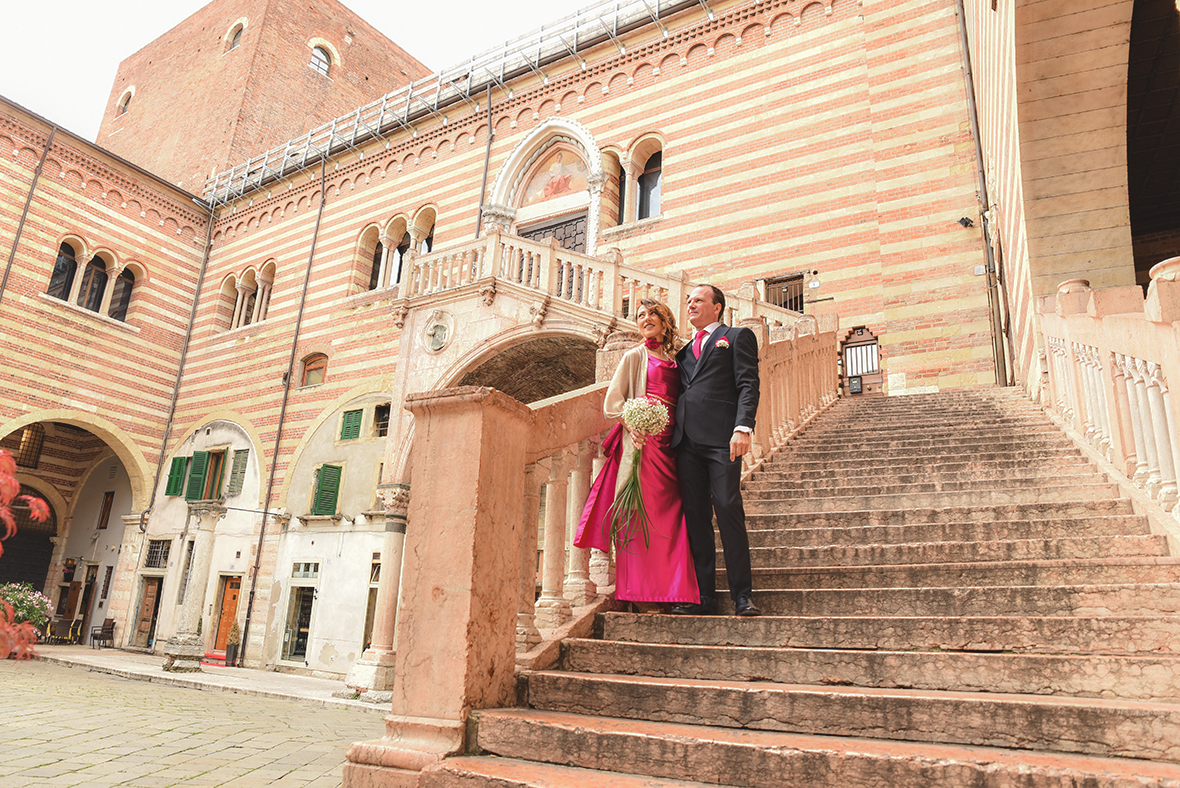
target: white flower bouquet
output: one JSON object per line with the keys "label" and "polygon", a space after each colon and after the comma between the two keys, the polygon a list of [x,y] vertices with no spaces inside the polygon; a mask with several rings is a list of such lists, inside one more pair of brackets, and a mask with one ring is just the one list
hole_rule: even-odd
{"label": "white flower bouquet", "polygon": [[[633,452],[630,473],[618,492],[610,509],[607,525],[607,540],[615,542],[620,549],[626,550],[637,528],[643,536],[645,547],[650,548],[649,519],[643,499],[640,483],[640,471],[642,447],[636,447]],[[627,400],[622,408],[621,419],[627,430],[646,436],[659,434],[667,428],[670,418],[668,407],[654,398],[640,397]]]}

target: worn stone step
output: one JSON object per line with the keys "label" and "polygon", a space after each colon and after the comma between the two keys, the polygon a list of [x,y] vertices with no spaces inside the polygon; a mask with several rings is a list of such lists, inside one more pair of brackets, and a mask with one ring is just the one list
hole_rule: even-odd
{"label": "worn stone step", "polygon": [[915,743],[704,726],[521,709],[477,711],[478,743],[483,750],[511,758],[567,763],[575,767],[599,769],[617,768],[621,764],[657,778],[691,777],[715,786],[735,781],[750,788],[814,788],[821,785],[842,788],[929,788],[948,786],[985,788],[1144,788],[1148,783],[1165,788],[1180,788],[1180,767],[1168,764],[976,747]]}
{"label": "worn stone step", "polygon": [[840,527],[1001,521],[1052,518],[1083,518],[1092,516],[1127,515],[1134,513],[1130,500],[1108,498],[1083,501],[1068,500],[996,505],[930,505],[919,507],[873,508],[857,507],[821,512],[795,511],[751,511],[747,508],[747,529],[822,527]]}
{"label": "worn stone step", "polygon": [[[1153,583],[1180,583],[1180,559],[1169,557],[1142,557],[1137,556],[1094,559],[993,561],[907,565],[831,566],[753,566],[754,589],[895,588],[918,588],[1000,586],[1054,586]],[[725,586],[724,570],[718,567],[718,586]]]}
{"label": "worn stone step", "polygon": [[699,617],[606,613],[602,619],[603,638],[610,640],[668,644],[905,650],[1007,651],[1025,653],[1180,654],[1180,616],[1017,616],[911,617],[867,616],[851,617],[810,617],[770,616],[736,618],[727,616]]}
{"label": "worn stone step", "polygon": [[[1072,616],[1180,615],[1180,583],[1141,583],[1044,586],[1028,585],[883,588],[820,588],[798,589],[768,588],[759,586],[759,578],[754,581],[754,600],[766,614],[793,616],[888,616],[909,617],[951,616]],[[732,610],[728,592],[719,578],[718,597],[719,611],[726,612]]]}
{"label": "worn stone step", "polygon": [[998,488],[930,493],[890,494],[801,499],[765,498],[753,495],[743,496],[747,513],[766,513],[782,510],[794,512],[830,512],[869,509],[881,510],[898,509],[942,508],[955,506],[1012,505],[1059,501],[1080,501],[1118,498],[1120,491],[1115,483],[1093,483],[1065,486],[1041,486],[1029,488]]}
{"label": "worn stone step", "polygon": [[1031,467],[1044,461],[1084,459],[1080,449],[1018,449],[997,451],[989,445],[976,451],[946,451],[935,454],[924,454],[912,453],[893,456],[882,453],[861,452],[844,455],[834,454],[828,458],[818,457],[803,458],[787,453],[771,458],[764,467],[767,471],[784,470],[796,470],[805,471],[820,470],[835,472],[851,467],[907,470],[911,468],[920,468],[933,464],[976,463],[982,467],[994,463],[1001,467]]}
{"label": "worn stone step", "polygon": [[543,710],[713,726],[925,742],[961,744],[1180,762],[1180,703],[1043,696],[996,693],[962,693],[915,690],[788,685],[769,682],[739,682],[552,672],[539,672],[528,675],[528,703]]}
{"label": "worn stone step", "polygon": [[941,542],[945,543],[1007,541],[1039,538],[1048,539],[1073,538],[1080,534],[1092,537],[1143,536],[1151,534],[1146,517],[1139,515],[1099,515],[1088,517],[1037,518],[988,522],[922,523],[906,525],[879,525],[840,527],[804,527],[764,529],[755,527],[756,521],[750,520],[747,524],[751,548],[781,547],[813,547],[871,545],[894,545]]}
{"label": "worn stone step", "polygon": [[1052,479],[1062,475],[1074,475],[1098,472],[1093,464],[1080,457],[1045,459],[1033,467],[1021,462],[990,464],[971,462],[937,464],[923,463],[908,467],[894,467],[883,469],[870,466],[854,466],[837,470],[816,468],[802,469],[791,469],[789,465],[778,466],[781,470],[762,468],[753,473],[748,484],[773,482],[798,485],[837,482],[841,484],[852,484],[860,482],[877,482],[887,480],[893,483],[917,483],[931,479],[952,480],[1021,478],[1036,479]]}
{"label": "worn stone step", "polygon": [[1109,483],[1107,477],[1100,473],[1092,471],[1072,474],[1058,474],[1051,477],[1032,477],[996,474],[992,478],[971,477],[964,479],[927,478],[914,481],[900,481],[885,473],[875,478],[847,482],[837,477],[829,483],[792,484],[779,481],[761,481],[746,482],[743,486],[744,496],[749,499],[762,498],[774,498],[788,500],[799,498],[868,496],[873,495],[911,495],[925,493],[973,491],[998,487],[1009,489],[1072,486]]}
{"label": "worn stone step", "polygon": [[505,758],[463,756],[449,759],[423,770],[414,785],[420,788],[707,788],[715,788],[724,784],[674,779],[662,779],[644,775],[627,774],[615,771],[601,771],[529,760]]}
{"label": "worn stone step", "polygon": [[870,451],[921,450],[937,455],[942,449],[968,445],[981,445],[986,444],[1037,447],[1071,447],[1070,439],[1058,430],[1027,427],[1019,429],[977,430],[966,429],[955,433],[935,434],[925,431],[908,436],[883,434],[879,436],[870,436],[859,433],[847,433],[842,437],[834,435],[830,436],[802,437],[792,441],[787,447],[791,455],[806,456],[815,452],[846,451]]}
{"label": "worn stone step", "polygon": [[654,644],[586,639],[567,640],[563,655],[563,669],[579,672],[709,680],[913,689],[965,692],[997,692],[1034,695],[1057,695],[1145,700],[1180,700],[1180,657],[1168,655],[1016,654],[944,651],[907,651]]}
{"label": "worn stone step", "polygon": [[901,459],[936,457],[973,456],[978,454],[999,453],[1011,456],[1028,456],[1035,452],[1068,454],[1077,452],[1077,448],[1067,436],[1059,435],[1048,438],[1013,436],[1009,438],[977,438],[970,437],[950,443],[945,442],[917,443],[897,443],[885,445],[848,445],[844,442],[833,441],[824,445],[807,448],[792,448],[783,456],[799,460],[840,460],[855,461],[868,458]]}
{"label": "worn stone step", "polygon": [[971,542],[927,542],[887,545],[842,543],[819,547],[765,547],[751,548],[751,564],[756,567],[797,567],[907,565],[954,563],[1090,559],[1142,556],[1162,557],[1168,555],[1166,538],[1161,535],[1088,537]]}

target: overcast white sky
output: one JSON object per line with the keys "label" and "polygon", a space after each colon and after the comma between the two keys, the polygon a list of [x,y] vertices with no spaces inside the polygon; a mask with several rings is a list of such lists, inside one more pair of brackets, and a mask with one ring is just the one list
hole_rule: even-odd
{"label": "overcast white sky", "polygon": [[[8,66],[0,77],[0,94],[87,139],[94,139],[119,62],[171,28],[205,4],[208,0],[7,0],[2,3]],[[388,0],[344,0],[346,5],[433,70],[442,69],[592,5],[594,0],[437,0],[422,3]]]}

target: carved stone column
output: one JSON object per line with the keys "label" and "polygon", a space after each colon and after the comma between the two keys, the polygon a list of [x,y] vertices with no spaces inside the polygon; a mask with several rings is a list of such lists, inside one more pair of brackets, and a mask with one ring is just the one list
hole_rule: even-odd
{"label": "carved stone column", "polygon": [[381,564],[371,645],[353,665],[346,678],[346,685],[361,692],[369,690],[387,691],[393,688],[396,653],[394,646],[399,590],[409,502],[409,484],[392,483],[379,485],[378,490],[385,508],[385,533],[381,554]]}
{"label": "carved stone column", "polygon": [[597,595],[597,589],[589,574],[590,552],[588,548],[580,548],[573,545],[573,537],[575,533],[588,496],[591,480],[591,455],[597,453],[595,444],[588,441],[582,441],[578,443],[576,464],[571,479],[567,511],[567,530],[569,565],[564,594],[573,606],[578,607],[589,604]]}
{"label": "carved stone column", "polygon": [[[596,549],[592,549],[589,567],[589,578],[595,585],[596,589],[613,585],[615,581],[614,568],[611,561],[611,557],[609,553]],[[597,478],[607,460],[601,449],[601,441],[595,441],[592,465],[592,479]]]}
{"label": "carved stone column", "polygon": [[536,605],[536,622],[538,627],[550,629],[558,627],[572,616],[571,606],[564,596],[563,587],[565,563],[566,497],[568,482],[568,472],[564,450],[552,454],[549,480],[546,485],[546,503],[542,594]]}
{"label": "carved stone column", "polygon": [[200,661],[205,652],[203,638],[198,632],[201,620],[212,561],[214,530],[217,522],[225,517],[225,507],[207,502],[189,503],[190,512],[197,524],[192,560],[184,593],[178,629],[175,635],[164,644],[162,649],[166,657],[163,669],[170,672],[201,672]]}

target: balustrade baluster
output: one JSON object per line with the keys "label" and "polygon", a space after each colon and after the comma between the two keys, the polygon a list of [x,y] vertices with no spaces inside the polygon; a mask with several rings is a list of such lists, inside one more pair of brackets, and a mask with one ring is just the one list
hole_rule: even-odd
{"label": "balustrade baluster", "polygon": [[1146,363],[1139,359],[1131,359],[1131,367],[1133,387],[1140,414],[1140,422],[1147,465],[1143,488],[1150,497],[1155,498],[1159,491],[1161,482],[1157,444],[1147,393],[1146,374]]}
{"label": "balustrade baluster", "polygon": [[591,481],[591,454],[597,454],[596,448],[590,441],[584,440],[577,444],[577,455],[576,462],[571,478],[568,500],[567,521],[567,530],[569,565],[565,583],[565,596],[575,608],[589,604],[597,595],[596,585],[591,581],[589,571],[590,551],[586,548],[580,548],[573,545],[573,539],[588,497]]}
{"label": "balustrade baluster", "polygon": [[538,627],[552,629],[559,626],[571,617],[571,606],[564,596],[563,584],[565,564],[566,496],[568,483],[565,450],[554,453],[551,457],[550,475],[546,487],[545,526],[542,593],[536,604],[536,622]]}
{"label": "balustrade baluster", "polygon": [[1169,427],[1163,393],[1166,388],[1159,365],[1153,362],[1147,362],[1145,366],[1145,376],[1146,392],[1151,415],[1160,475],[1160,483],[1158,499],[1165,510],[1170,510],[1176,502],[1178,497],[1177,482],[1173,457],[1173,439]]}
{"label": "balustrade baluster", "polygon": [[1131,476],[1132,481],[1141,488],[1145,486],[1148,476],[1148,464],[1144,438],[1144,432],[1138,397],[1136,393],[1133,369],[1133,359],[1117,353],[1117,357],[1123,376],[1127,405],[1131,423],[1131,430],[1135,448],[1134,463],[1134,470]]}
{"label": "balustrade baluster", "polygon": [[535,610],[539,523],[540,488],[543,481],[537,463],[530,463],[525,470],[525,484],[524,503],[522,515],[521,568],[516,635],[517,652],[526,652],[542,640],[535,621]]}

